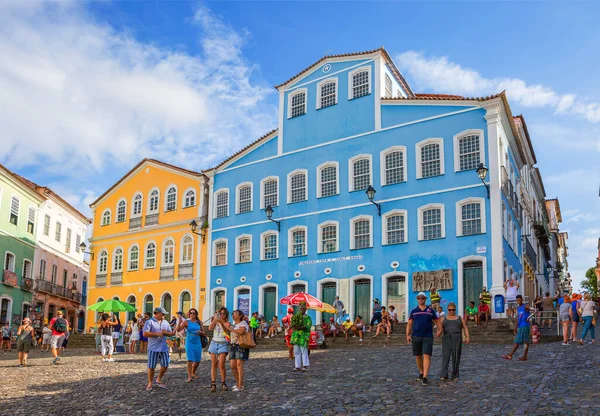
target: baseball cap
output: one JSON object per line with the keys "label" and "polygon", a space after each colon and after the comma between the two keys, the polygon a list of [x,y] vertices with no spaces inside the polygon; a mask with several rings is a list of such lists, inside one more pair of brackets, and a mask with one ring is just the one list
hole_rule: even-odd
{"label": "baseball cap", "polygon": [[330,322],[334,322],[335,320],[332,316],[330,319]]}
{"label": "baseball cap", "polygon": [[154,313],[161,313],[165,315],[167,314],[167,311],[162,307],[160,306],[154,309]]}
{"label": "baseball cap", "polygon": [[287,312],[289,313],[293,313],[294,311],[294,309],[290,307]]}
{"label": "baseball cap", "polygon": [[178,315],[183,315],[183,312],[182,311],[178,311],[177,314]]}
{"label": "baseball cap", "polygon": [[380,302],[378,298],[374,298],[373,301],[373,302],[377,303],[381,303]]}
{"label": "baseball cap", "polygon": [[346,321],[350,321],[350,317],[346,317]]}
{"label": "baseball cap", "polygon": [[420,292],[417,294],[417,298],[421,297],[425,297],[425,298],[427,297],[425,293],[424,292]]}

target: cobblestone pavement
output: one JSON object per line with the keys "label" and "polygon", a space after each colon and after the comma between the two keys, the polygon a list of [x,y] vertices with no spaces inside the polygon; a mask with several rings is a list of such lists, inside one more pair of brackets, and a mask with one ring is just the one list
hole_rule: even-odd
{"label": "cobblestone pavement", "polygon": [[[141,355],[116,355],[116,363],[102,363],[99,356],[83,350],[66,351],[60,365],[53,367],[49,353],[32,352],[29,368],[16,367],[16,353],[0,354],[0,414],[20,415],[43,414],[78,415],[156,415],[160,414],[195,415],[227,414],[244,415],[335,415],[426,414],[430,415],[473,414],[484,415],[535,414],[597,414],[600,409],[597,378],[600,361],[598,345],[569,346],[553,343],[535,345],[530,348],[530,360],[526,362],[508,361],[499,358],[510,350],[510,346],[473,345],[464,347],[460,382],[444,382],[439,380],[441,349],[435,346],[429,386],[425,387],[415,381],[416,371],[409,347],[354,347],[341,350],[321,350],[311,353],[311,367],[308,373],[292,373],[293,364],[284,351],[255,351],[246,366],[246,391],[240,393],[224,392],[210,393],[210,363],[204,360],[199,367],[199,378],[189,385],[185,383],[185,360],[173,361],[165,379],[169,390],[154,389],[151,393],[145,391],[145,357]],[[233,386],[233,377],[228,373],[229,386]]]}

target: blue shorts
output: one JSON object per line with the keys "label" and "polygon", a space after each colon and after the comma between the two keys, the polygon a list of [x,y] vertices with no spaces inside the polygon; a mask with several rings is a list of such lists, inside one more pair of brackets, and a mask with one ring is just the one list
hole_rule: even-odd
{"label": "blue shorts", "polygon": [[229,355],[230,360],[240,360],[247,361],[249,358],[249,349],[242,348],[237,344],[232,344],[230,347],[230,357]]}
{"label": "blue shorts", "polygon": [[228,354],[229,352],[229,344],[226,342],[217,342],[213,340],[212,340],[209,345],[208,352],[211,354],[217,354],[215,355],[224,354]]}
{"label": "blue shorts", "polygon": [[168,368],[170,360],[169,352],[164,352],[148,351],[148,369],[155,369],[158,362],[160,362],[161,367]]}
{"label": "blue shorts", "polygon": [[525,327],[520,327],[517,329],[517,333],[515,337],[514,343],[519,345],[524,344],[529,344],[530,342],[530,327],[528,326],[523,326]]}

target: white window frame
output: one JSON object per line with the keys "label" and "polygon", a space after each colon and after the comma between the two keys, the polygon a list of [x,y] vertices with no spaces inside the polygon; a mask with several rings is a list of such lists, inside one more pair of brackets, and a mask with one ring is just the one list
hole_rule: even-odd
{"label": "white window frame", "polygon": [[[408,236],[408,229],[409,231],[408,222],[408,211],[403,209],[395,209],[382,214],[382,245],[395,245],[407,243],[409,241]],[[396,215],[402,215],[404,218],[404,242],[400,243],[389,244],[388,239],[387,221],[388,217],[394,216]]]}
{"label": "white window frame", "polygon": [[[161,249],[161,266],[167,267],[172,266],[174,267],[175,263],[176,255],[176,246],[175,241],[172,237],[168,237],[163,241]],[[167,245],[170,241],[172,244],[172,261],[170,262],[166,262],[165,259],[165,255],[167,247]]]}
{"label": "white window frame", "polygon": [[14,225],[18,227],[20,222],[20,217],[21,217],[20,213],[21,203],[21,199],[16,195],[12,194],[9,206],[9,210],[8,220],[9,224],[13,224],[12,223],[10,220],[12,215],[13,215],[13,209],[12,204],[13,206],[13,200],[17,201],[17,202],[16,223]]}
{"label": "white window frame", "polygon": [[[402,183],[407,182],[407,175],[408,171],[407,160],[407,151],[406,146],[392,146],[387,148],[380,152],[380,182],[381,186],[396,185]],[[386,173],[387,169],[386,162],[386,156],[393,152],[402,152],[403,176],[401,182],[393,184],[386,184]]]}
{"label": "white window frame", "polygon": [[72,230],[69,228],[67,228],[66,231],[65,251],[65,253],[70,253],[71,248],[72,236]]}
{"label": "white window frame", "polygon": [[[213,267],[227,266],[228,262],[228,250],[229,246],[228,243],[228,239],[224,238],[220,238],[218,239],[213,241],[213,248],[212,263]],[[222,243],[224,242],[225,244],[225,260],[224,264],[218,265],[216,264],[217,252],[216,248],[218,243]]]}
{"label": "white window frame", "polygon": [[[4,256],[4,266],[3,270],[8,270],[14,273],[15,273],[16,267],[16,257],[14,253],[10,251],[5,251]],[[7,268],[6,262],[6,258],[9,253],[12,257],[12,268],[10,267]]]}
{"label": "white window frame", "polygon": [[[113,251],[113,263],[111,268],[111,272],[122,273],[123,271],[124,256],[124,252],[121,246],[117,246]],[[115,262],[117,258],[117,250],[121,250],[121,259],[120,264],[121,262],[120,268],[115,268]]]}
{"label": "white window frame", "polygon": [[[236,215],[239,214],[248,213],[253,212],[253,199],[254,195],[253,184],[252,182],[245,182],[238,184],[236,187]],[[242,213],[240,210],[240,191],[243,186],[249,186],[250,188],[250,210]]]}
{"label": "white window frame", "polygon": [[466,204],[476,203],[480,205],[480,212],[481,230],[481,234],[470,234],[475,235],[486,234],[486,214],[485,209],[486,207],[484,198],[473,197],[469,197],[456,202],[456,236],[463,236],[462,223],[462,206]]}
{"label": "white window frame", "polygon": [[279,206],[280,188],[280,184],[279,177],[277,176],[270,176],[263,178],[260,182],[260,209],[265,209],[266,207],[264,203],[265,194],[264,190],[264,186],[266,182],[271,180],[275,180],[277,184],[276,189],[277,194],[276,197],[276,205],[272,205],[275,206]]}
{"label": "white window frame", "polygon": [[416,153],[417,179],[423,179],[422,172],[421,153],[422,147],[423,147],[429,144],[438,144],[440,148],[440,174],[432,177],[440,176],[445,174],[445,170],[444,147],[443,138],[429,138],[419,142],[415,145],[416,147]]}
{"label": "white window frame", "polygon": [[[144,247],[144,269],[155,269],[157,265],[157,260],[156,258],[158,250],[158,247],[155,241],[152,240],[147,242]],[[152,266],[148,266],[147,262],[148,258],[147,253],[148,247],[150,244],[154,244],[154,265]]]}
{"label": "white window frame", "polygon": [[[43,235],[49,237],[51,221],[51,219],[50,215],[46,214],[45,214],[44,218],[44,222]],[[108,210],[109,212],[109,216],[110,214],[110,210]],[[1,194],[0,196],[1,198]]]}
{"label": "white window frame", "polygon": [[[155,187],[153,188],[152,188],[148,194],[147,214],[155,214],[159,213],[160,209],[160,201],[161,193],[159,188]],[[155,191],[157,191],[157,200],[156,209],[151,211],[151,207],[152,193]]]}
{"label": "white window frame", "polygon": [[[308,226],[295,226],[288,229],[288,257],[300,257],[308,255]],[[297,231],[305,231],[305,240],[304,244],[305,248],[303,255],[295,256],[293,249],[294,244],[293,235]]]}
{"label": "white window frame", "polygon": [[[21,273],[22,277],[27,278],[33,278],[33,273],[32,266],[33,268],[33,263],[31,260],[27,259],[23,259],[23,261]],[[25,264],[28,263],[29,263],[29,276],[24,272],[26,272],[26,268]]]}
{"label": "white window frame", "polygon": [[[32,222],[33,226],[32,229],[31,234],[35,234],[37,221],[37,210],[34,206],[30,205],[29,205],[28,209],[27,222],[27,228],[29,227],[29,223]],[[31,214],[33,211],[33,221],[30,221]]]}
{"label": "white window frame", "polygon": [[355,192],[366,191],[367,188],[355,190],[354,187],[354,163],[362,159],[368,159],[369,165],[369,185],[373,186],[373,171],[372,154],[360,154],[353,157],[348,160],[348,188],[349,192]]}
{"label": "white window frame", "polygon": [[[320,81],[317,85],[316,108],[317,109],[327,108],[332,106],[338,104],[339,92],[339,85],[337,77],[333,77]],[[322,107],[321,96],[322,88],[325,84],[332,83],[332,81],[335,85],[335,100],[334,104],[326,107]]]}
{"label": "white window frame", "polygon": [[[214,206],[213,219],[215,219],[224,218],[229,216],[229,204],[230,206],[229,189],[227,188],[220,188],[220,189],[214,192]],[[224,216],[220,217],[217,216],[218,206],[219,208],[218,202],[217,204],[219,194],[221,194],[222,193],[226,193],[227,195],[226,213]]]}
{"label": "white window frame", "polygon": [[513,250],[517,256],[518,257],[519,257],[518,250],[518,230],[517,221],[513,221],[513,240],[514,238],[513,246]]}
{"label": "white window frame", "polygon": [[[348,73],[348,100],[352,100],[355,99],[353,92],[353,76],[360,72],[367,71],[368,73],[368,81],[369,79],[368,88],[368,95],[372,94],[372,76],[371,67],[370,65],[364,66],[357,68],[352,71]],[[356,98],[361,98],[365,96],[363,96]]]}
{"label": "white window frame", "polygon": [[501,211],[502,219],[501,217],[502,223],[502,228],[503,238],[508,241],[507,234],[507,210],[506,205],[504,201],[502,201],[501,206]]}
{"label": "white window frame", "polygon": [[276,237],[276,255],[275,259],[267,259],[269,260],[267,261],[279,259],[279,247],[280,243],[279,238],[279,233],[276,231],[272,230],[268,230],[260,234],[260,260],[263,261],[268,260],[266,259],[265,258],[265,252],[264,241],[265,237],[273,235]]}
{"label": "white window frame", "polygon": [[336,193],[333,195],[329,195],[324,197],[331,197],[340,194],[340,175],[339,162],[335,161],[327,161],[317,166],[316,171],[316,185],[317,183],[316,192],[317,198],[322,198],[321,185],[321,172],[324,168],[332,166],[336,168]]}
{"label": "white window frame", "polygon": [[[141,258],[139,245],[138,244],[134,244],[129,247],[128,251],[127,264],[127,270],[130,271],[135,271],[139,270],[140,262]],[[137,265],[136,269],[131,267],[131,262],[132,260],[131,255],[133,248],[137,248],[138,257],[137,260]]]}
{"label": "white window frame", "polygon": [[[166,187],[166,189],[164,197],[164,204],[163,208],[164,212],[169,212],[178,210],[177,209],[177,205],[179,194],[177,185],[173,184],[170,184],[170,185]],[[171,188],[175,188],[175,199],[174,201],[175,205],[174,209],[170,210],[167,209],[168,199],[169,195],[168,193]]]}
{"label": "white window frame", "polygon": [[[287,196],[286,200],[287,204],[303,202],[308,200],[308,169],[297,169],[287,174]],[[305,177],[305,186],[304,199],[300,201],[292,202],[292,177],[299,174],[303,174]]]}
{"label": "white window frame", "polygon": [[[116,205],[116,212],[115,223],[125,223],[127,220],[127,200],[124,198],[120,198]],[[124,219],[121,221],[119,221],[119,205],[122,203],[120,202],[124,202],[125,206],[124,211]]]}
{"label": "white window frame", "polygon": [[[339,222],[334,220],[329,220],[318,224],[318,241],[317,254],[326,254],[334,252],[340,251],[340,242],[339,235],[340,231]],[[329,252],[324,252],[322,249],[322,229],[327,226],[330,226],[335,224],[336,228],[336,250]]]}
{"label": "white window frame", "polygon": [[[308,99],[308,95],[307,88],[300,88],[290,93],[288,93],[287,112],[287,119],[295,118],[307,114]],[[305,93],[304,114],[293,117],[292,116],[292,98],[296,95],[300,94],[301,93]]]}
{"label": "white window frame", "polygon": [[62,239],[62,223],[58,221],[56,221],[55,226],[55,233],[54,240],[60,243]]}
{"label": "white window frame", "polygon": [[[252,258],[252,235],[250,234],[243,234],[238,236],[237,236],[235,240],[235,262],[236,264],[240,264],[251,263],[253,259]],[[240,262],[240,240],[245,239],[249,239],[249,251],[250,257],[249,261],[245,262]]]}
{"label": "white window frame", "polygon": [[[189,208],[197,206],[197,199],[198,193],[197,193],[195,188],[191,187],[190,187],[186,189],[185,190],[182,195],[182,208]],[[193,192],[194,201],[193,205],[188,205],[187,202],[188,197],[187,195],[190,191]]]}
{"label": "white window frame", "polygon": [[480,163],[485,163],[484,135],[484,131],[481,129],[469,129],[461,132],[453,136],[454,162],[454,172],[461,172],[460,165],[459,140],[466,136],[475,135],[479,135],[479,151]]}
{"label": "white window frame", "polygon": [[[194,242],[195,244],[194,237],[190,234],[188,233],[183,236],[181,240],[180,261],[181,264],[189,264],[193,263],[194,257]],[[190,237],[191,241],[191,259],[188,260],[184,259],[184,255],[186,250],[186,246],[185,239]]]}
{"label": "white window frame", "polygon": [[[101,249],[99,253],[98,260],[98,269],[97,273],[100,274],[108,274],[108,266],[109,258],[108,251],[105,249]],[[106,257],[105,270],[102,270],[102,261],[103,253],[104,253]],[[54,267],[57,265],[53,265],[51,276],[52,275],[53,277],[54,273]],[[56,278],[57,280],[57,276],[55,276]]]}
{"label": "white window frame", "polygon": [[[353,250],[373,248],[373,217],[370,215],[360,215],[350,219],[350,249]],[[355,243],[355,223],[358,221],[365,221],[365,220],[369,222],[369,246],[361,248],[356,248]]]}
{"label": "white window frame", "polygon": [[427,240],[424,240],[423,217],[423,212],[429,209],[435,208],[436,209],[440,209],[441,221],[441,235],[440,240],[446,237],[445,209],[445,205],[440,203],[433,203],[422,206],[418,208],[418,241],[435,241],[440,239]]}
{"label": "white window frame", "polygon": [[[392,80],[388,73],[384,73],[384,77],[383,88],[384,86],[383,97],[386,98],[392,98],[393,96],[393,90],[394,85]],[[389,80],[389,93],[388,95],[388,90],[387,85]]]}
{"label": "white window frame", "polygon": [[[107,226],[111,224],[112,220],[112,214],[110,209],[106,209],[102,212],[101,221],[101,226]],[[104,220],[104,219],[107,212],[108,214],[108,221],[105,225]]]}
{"label": "white window frame", "polygon": [[513,248],[513,222],[512,217],[509,212],[507,216],[507,226],[508,234],[507,232],[508,238],[507,240],[509,247]]}
{"label": "white window frame", "polygon": [[[142,217],[143,211],[143,195],[141,192],[137,192],[133,195],[132,200],[131,207],[130,218],[138,218]],[[139,215],[134,213],[135,205],[135,198],[139,196],[140,198],[141,196],[140,207],[140,211]]]}

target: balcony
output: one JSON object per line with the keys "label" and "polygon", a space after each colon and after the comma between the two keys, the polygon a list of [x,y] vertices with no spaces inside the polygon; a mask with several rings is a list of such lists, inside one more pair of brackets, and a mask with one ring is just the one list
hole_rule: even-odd
{"label": "balcony", "polygon": [[3,273],[2,282],[6,285],[14,287],[18,287],[18,276],[13,272],[9,270],[4,270]]}
{"label": "balcony", "polygon": [[537,263],[537,255],[535,250],[531,244],[528,238],[524,238],[525,243],[524,248],[524,252],[529,259],[532,265],[536,265]]}
{"label": "balcony", "polygon": [[36,282],[36,290],[40,292],[44,292],[50,294],[52,294],[52,287],[53,285],[49,282],[43,279],[38,278],[35,282]]}
{"label": "balcony", "polygon": [[145,226],[157,225],[158,223],[158,218],[159,214],[157,213],[155,214],[150,214],[145,216]]}
{"label": "balcony", "polygon": [[160,280],[173,280],[174,278],[174,266],[168,266],[166,267],[161,267],[160,270]]}
{"label": "balcony", "polygon": [[187,263],[185,264],[179,264],[178,267],[178,279],[189,279],[193,278],[193,263]]}
{"label": "balcony", "polygon": [[96,277],[96,286],[99,287],[104,287],[106,286],[107,276],[106,274],[98,274]]}
{"label": "balcony", "polygon": [[[142,219],[141,217],[138,217],[134,218],[130,218],[129,223],[129,230],[141,228],[142,226]],[[146,220],[146,225],[148,225],[147,221]]]}
{"label": "balcony", "polygon": [[33,291],[33,279],[29,277],[25,276],[23,276],[21,282],[21,289],[27,291]]}
{"label": "balcony", "polygon": [[110,284],[113,285],[121,285],[122,283],[122,279],[123,275],[122,272],[117,272],[119,273],[113,272],[112,271],[110,278]]}

